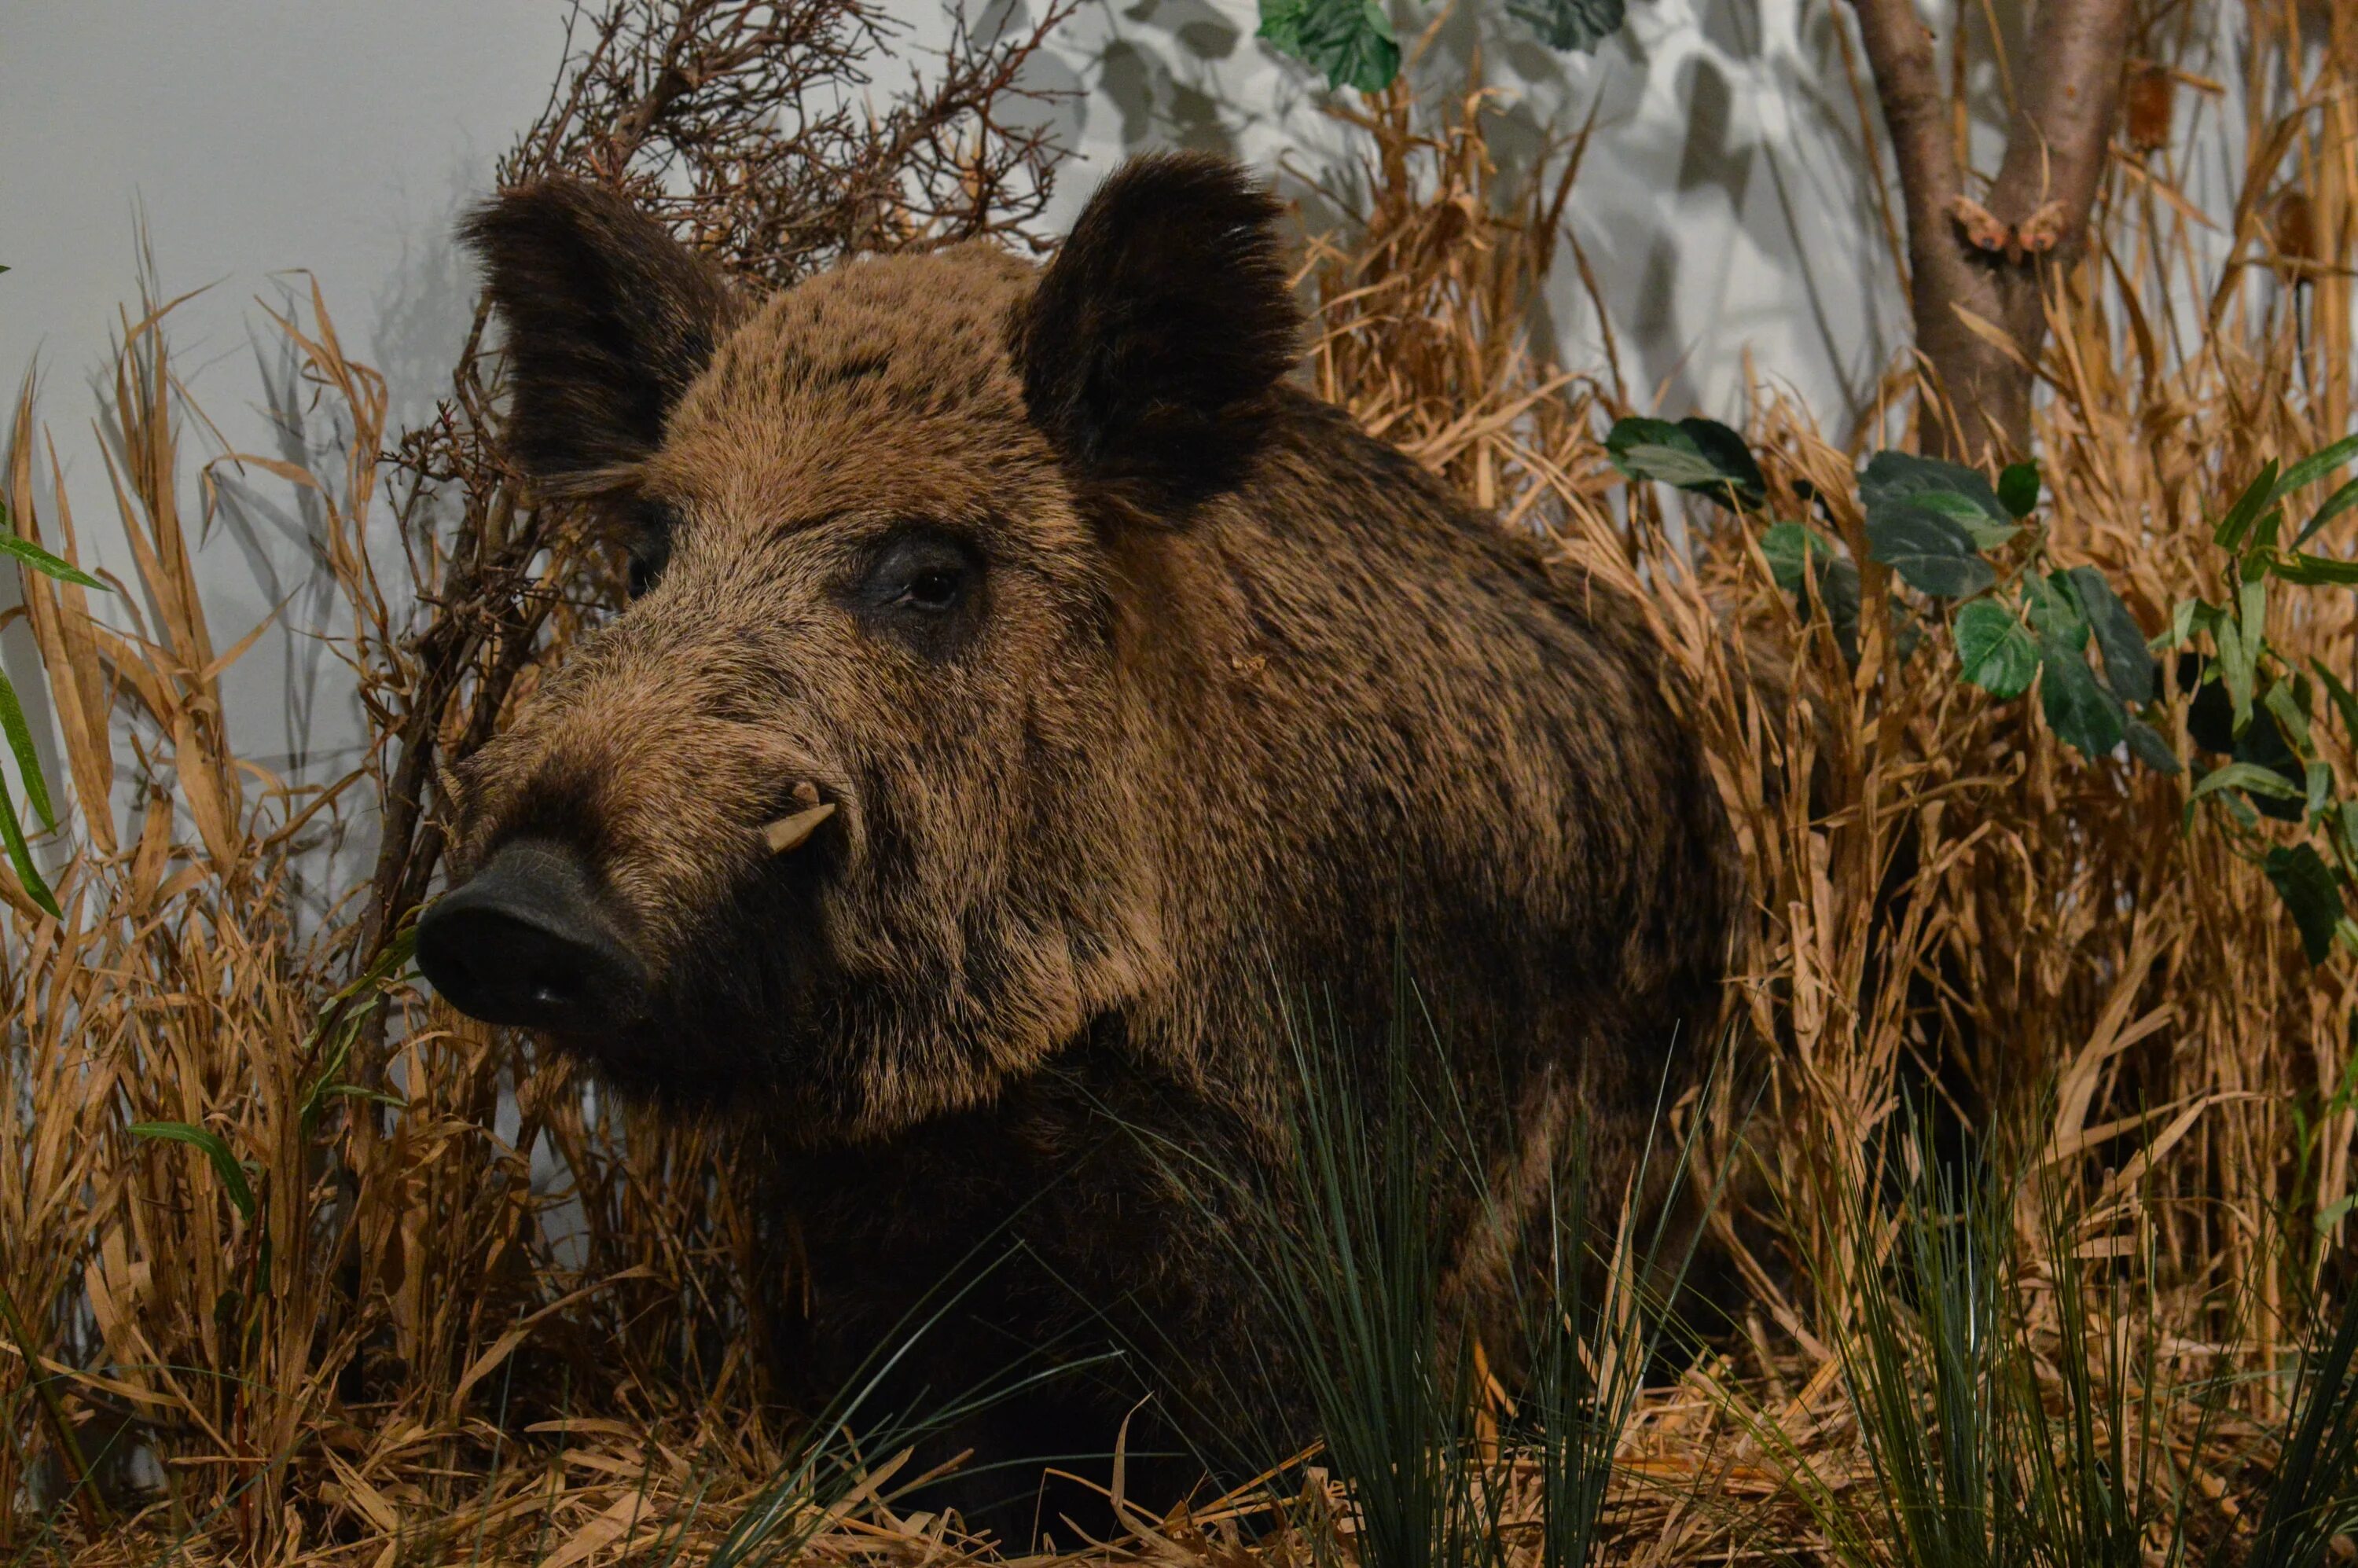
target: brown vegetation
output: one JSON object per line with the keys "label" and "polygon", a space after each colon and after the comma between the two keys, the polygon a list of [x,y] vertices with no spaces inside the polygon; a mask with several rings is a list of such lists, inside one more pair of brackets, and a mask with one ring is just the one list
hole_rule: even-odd
{"label": "brown vegetation", "polygon": [[[529,1053],[368,973],[434,875],[433,765],[482,743],[591,607],[548,587],[575,541],[558,513],[525,513],[489,453],[497,364],[471,351],[444,418],[400,438],[394,492],[417,611],[387,565],[382,386],[344,355],[319,301],[288,329],[316,387],[353,423],[352,463],[333,475],[276,472],[318,492],[381,751],[339,791],[290,791],[226,752],[217,682],[224,660],[196,597],[162,316],[131,332],[117,393],[122,516],[157,618],[28,576],[25,593],[81,809],[54,921],[8,886],[0,1080],[0,1542],[84,1561],[303,1562],[616,1561],[708,1550],[779,1468],[786,1440],[738,1334],[751,1222],[708,1135],[639,1121]],[[1318,388],[1487,505],[1639,595],[1704,692],[1703,723],[1753,872],[1755,930],[1739,1008],[1768,1088],[1750,1130],[1787,1260],[1757,1256],[1749,1340],[1649,1398],[1625,1436],[1609,1534],[1671,1561],[1823,1541],[1789,1484],[1795,1462],[1869,1488],[1836,1351],[1856,1325],[1855,1207],[1823,1198],[1872,1187],[1871,1144],[1914,1063],[1971,1107],[2035,1106],[2035,1145],[2069,1193],[2070,1245],[2048,1246],[2033,1191],[2021,1220],[2045,1277],[2109,1258],[2162,1301],[2171,1365],[2280,1366],[2280,1314],[2345,1237],[2358,1115],[2342,1097],[2353,974],[2345,958],[2312,971],[2263,877],[2182,814],[2184,782],[2078,758],[2021,705],[2006,708],[1893,646],[1884,569],[1866,563],[1859,665],[1793,613],[1746,527],[1715,512],[1675,519],[1610,470],[1599,437],[1628,395],[1608,375],[1535,362],[1520,330],[1557,246],[1564,186],[1513,187],[1487,159],[1478,94],[1430,114],[1400,90],[1363,108],[1375,198],[1360,231],[1312,244]],[[2250,5],[2246,124],[2200,94],[2174,133],[2146,115],[2099,189],[2089,250],[2045,290],[2036,426],[2059,555],[2103,566],[2148,628],[2215,569],[2204,524],[2269,457],[2308,452],[2352,427],[2350,267],[2358,261],[2358,56],[2298,36],[2298,7]],[[519,157],[599,174],[651,168],[717,75],[664,59],[715,47],[623,12],[596,89],[567,90]],[[878,206],[800,254],[988,228],[1008,209],[948,200],[975,142],[913,133],[868,148]],[[1764,397],[1747,414],[1779,514],[1802,516],[1806,479],[1864,563],[1847,451],[1793,406]],[[1226,1563],[1307,1553],[1299,1533],[1241,1548],[1239,1517],[1320,1494],[1318,1474],[1291,1472],[1257,1495],[1155,1521],[1098,1556]],[[298,851],[341,814],[382,812],[388,836],[375,878],[318,935],[296,922],[287,885]],[[941,1520],[895,1514],[872,1487],[811,1527],[819,1558],[957,1559],[967,1550]],[[741,267],[792,224],[730,206],[724,158],[682,222]],[[2270,635],[2344,671],[2358,655],[2346,595],[2286,601]],[[40,436],[22,399],[6,477],[17,526],[72,554],[73,519],[36,506]],[[2254,1443],[2245,1469],[2196,1476],[2205,1529],[2232,1539],[2271,1457]],[[135,1137],[147,1120],[204,1127],[243,1161],[252,1213],[200,1151]],[[171,1481],[168,1496],[123,1486],[101,1453],[115,1438],[153,1446]],[[2243,168],[2232,202],[2203,212],[2183,189],[2198,155]],[[1734,1106],[1690,1103],[1678,1115],[1733,1160]],[[119,769],[139,785],[125,832],[103,804]],[[2136,47],[2196,70],[2160,28]],[[2266,1416],[2277,1384],[2239,1392],[2243,1416]],[[894,162],[919,144],[957,150],[945,164]],[[2256,1309],[2230,1320],[2212,1304],[2242,1287]]]}

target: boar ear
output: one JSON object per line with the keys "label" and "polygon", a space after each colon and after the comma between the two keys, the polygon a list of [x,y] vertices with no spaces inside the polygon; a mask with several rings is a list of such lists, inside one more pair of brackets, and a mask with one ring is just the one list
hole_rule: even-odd
{"label": "boar ear", "polygon": [[1235,481],[1255,446],[1267,395],[1296,359],[1299,323],[1274,230],[1281,204],[1237,164],[1204,155],[1167,154],[1133,159],[1099,188],[1041,279],[1020,321],[1017,347],[1030,414],[1079,475],[1090,481],[1146,493],[1141,502],[1185,505]]}
{"label": "boar ear", "polygon": [[527,473],[551,492],[597,487],[600,474],[640,461],[659,446],[665,418],[739,316],[739,305],[721,274],[619,194],[568,180],[549,179],[509,191],[479,208],[465,223],[461,236],[484,265],[490,298],[504,324],[512,402],[507,438],[511,452]]}

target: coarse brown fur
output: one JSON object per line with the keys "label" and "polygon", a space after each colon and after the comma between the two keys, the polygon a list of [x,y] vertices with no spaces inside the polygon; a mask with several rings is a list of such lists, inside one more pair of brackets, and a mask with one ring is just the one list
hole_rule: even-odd
{"label": "coarse brown fur", "polygon": [[[933,1341],[930,1376],[975,1375],[1094,1313],[1174,1370],[1175,1400],[1219,1406],[1214,1367],[1260,1332],[1252,1295],[1197,1200],[1120,1124],[1138,1122],[1243,1173],[1277,1160],[1291,1075],[1275,1014],[1308,987],[1355,1040],[1381,1026],[1404,970],[1444,1037],[1497,1098],[1497,1213],[1525,1212],[1567,1119],[1584,1110],[1610,1171],[1651,1111],[1674,1041],[1701,1056],[1736,900],[1725,821],[1661,654],[1628,601],[1470,509],[1425,470],[1286,381],[1297,339],[1268,194],[1220,161],[1163,156],[1116,175],[1044,271],[982,247],[856,262],[748,308],[654,225],[591,189],[549,183],[503,196],[471,228],[509,333],[515,453],[546,492],[592,496],[629,530],[649,587],[465,773],[466,861],[525,835],[585,849],[654,979],[645,1014],[571,1045],[629,1092],[755,1119],[784,1145],[780,1185],[807,1252],[813,1313],[804,1349],[824,1382],[987,1238],[1022,1249]],[[773,857],[760,835],[803,785],[839,808],[804,848]],[[1074,1395],[1061,1446],[1103,1449],[1124,1407]],[[1460,1291],[1496,1291],[1506,1247],[1468,1241]],[[895,574],[911,549],[946,574],[911,587]]]}

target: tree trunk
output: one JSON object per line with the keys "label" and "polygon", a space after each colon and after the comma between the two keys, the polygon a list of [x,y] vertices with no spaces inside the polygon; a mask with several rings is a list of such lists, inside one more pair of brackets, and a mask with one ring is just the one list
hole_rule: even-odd
{"label": "tree trunk", "polygon": [[2134,17],[2134,0],[2040,0],[2016,73],[2018,93],[2003,164],[1984,201],[1971,198],[1952,136],[1954,107],[1942,86],[1931,35],[1911,0],[1853,0],[1898,168],[1906,208],[1915,337],[1931,384],[1922,439],[1928,451],[1971,462],[2006,461],[2028,452],[2034,367],[2044,344],[2046,287],[2079,257],[2109,152]]}

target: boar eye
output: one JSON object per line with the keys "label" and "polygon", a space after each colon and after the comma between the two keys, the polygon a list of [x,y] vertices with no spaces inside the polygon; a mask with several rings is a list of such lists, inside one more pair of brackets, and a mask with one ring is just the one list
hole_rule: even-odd
{"label": "boar eye", "polygon": [[627,589],[629,597],[634,600],[648,592],[659,581],[668,558],[669,547],[666,540],[633,548],[629,554]]}
{"label": "boar eye", "polygon": [[652,589],[660,579],[668,562],[676,518],[669,505],[654,500],[642,500],[634,510],[627,562],[627,593],[633,600]]}
{"label": "boar eye", "polygon": [[910,640],[930,655],[944,656],[970,630],[978,613],[978,599],[983,575],[981,559],[969,544],[952,535],[929,530],[913,530],[892,536],[874,554],[854,598],[864,617]]}

